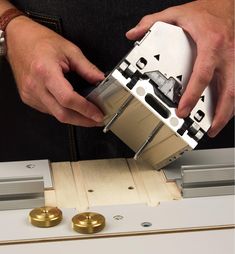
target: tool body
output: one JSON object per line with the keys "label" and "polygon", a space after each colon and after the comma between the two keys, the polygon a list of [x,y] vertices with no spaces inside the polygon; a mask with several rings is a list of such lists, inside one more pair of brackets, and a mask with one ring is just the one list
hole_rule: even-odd
{"label": "tool body", "polygon": [[105,114],[105,125],[104,132],[110,130],[129,146],[136,153],[135,158],[141,157],[152,165],[158,170],[182,155],[186,151],[194,149],[200,140],[210,127],[213,116],[213,96],[211,85],[206,88],[195,106],[188,117],[184,119],[180,118],[176,115],[176,110],[180,99],[187,86],[193,67],[196,57],[196,45],[188,34],[179,27],[162,22],[156,22],[141,40],[136,42],[134,47],[105,79],[100,85],[89,94],[87,98],[99,107]]}

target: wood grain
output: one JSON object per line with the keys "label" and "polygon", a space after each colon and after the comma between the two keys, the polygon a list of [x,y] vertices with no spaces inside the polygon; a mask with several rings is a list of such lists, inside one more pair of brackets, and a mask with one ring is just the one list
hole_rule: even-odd
{"label": "wood grain", "polygon": [[46,204],[55,204],[59,207],[64,208],[76,208],[80,211],[84,211],[91,207],[99,206],[129,204],[138,204],[145,203],[151,206],[156,206],[160,203],[158,202],[181,199],[181,194],[174,182],[167,183],[163,173],[161,171],[157,171],[148,164],[141,160],[126,159],[120,158],[122,159],[110,159],[98,160],[82,161],[70,163],[69,162],[57,163],[52,163],[52,169],[54,180],[55,192],[46,191]]}
{"label": "wood grain", "polygon": [[74,177],[70,162],[63,162],[59,163],[54,163],[52,164],[52,168],[54,183],[54,187],[55,189],[57,206],[63,208],[74,208],[79,207],[79,203],[77,190],[75,184]]}
{"label": "wood grain", "polygon": [[80,163],[78,162],[74,162],[70,165],[72,165],[73,174],[74,176],[75,184],[78,195],[77,195],[79,203],[79,205],[77,208],[79,211],[80,212],[87,210],[89,207],[88,197],[87,194],[84,182],[85,181],[83,175],[82,168],[81,170]]}
{"label": "wood grain", "polygon": [[175,198],[176,194],[172,195],[173,191],[173,187],[167,187],[167,185],[162,175],[161,171],[158,171],[153,168],[142,160],[134,161],[133,159],[129,159],[128,161],[133,177],[139,180],[137,180],[139,184],[138,184],[137,188],[139,188],[139,192],[141,193],[142,198],[146,198],[146,202],[151,206],[155,206],[159,204],[161,201],[165,201],[172,200]]}
{"label": "wood grain", "polygon": [[44,192],[45,196],[45,205],[48,206],[57,206],[57,203],[55,190],[47,190]]}
{"label": "wood grain", "polygon": [[114,159],[110,160],[105,160],[83,161],[79,161],[79,166],[82,173],[83,178],[83,182],[87,196],[89,205],[91,207],[96,206],[107,205],[124,204],[139,203],[141,202],[131,173],[125,159]]}

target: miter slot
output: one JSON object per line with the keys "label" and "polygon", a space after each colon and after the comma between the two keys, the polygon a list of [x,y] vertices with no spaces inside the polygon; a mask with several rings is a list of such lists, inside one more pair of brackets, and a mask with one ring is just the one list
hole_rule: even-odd
{"label": "miter slot", "polygon": [[182,194],[184,198],[189,198],[202,197],[217,196],[234,195],[235,193],[234,188],[235,190],[234,186],[230,185],[226,186],[213,186],[207,187],[189,188],[185,188],[182,190]]}
{"label": "miter slot", "polygon": [[6,195],[17,195],[22,194],[22,195],[26,194],[35,193],[43,193],[44,189],[44,184],[43,177],[41,176],[32,176],[30,177],[12,177],[0,178],[0,198]]}
{"label": "miter slot", "polygon": [[159,123],[150,134],[146,139],[144,142],[137,151],[135,155],[134,154],[134,159],[137,160],[138,158],[147,146],[154,138],[159,132],[164,125],[164,123],[160,122]]}
{"label": "miter slot", "polygon": [[121,115],[125,110],[133,99],[134,97],[135,96],[130,95],[127,99],[121,106],[117,111],[106,125],[103,130],[104,134],[105,133],[108,131],[109,131],[109,130],[114,123]]}
{"label": "miter slot", "polygon": [[183,179],[184,186],[185,185],[196,185],[200,183],[207,185],[209,183],[216,183],[220,182],[225,183],[230,183],[235,181],[235,171],[234,164],[214,164],[210,165],[183,165],[181,168],[181,172]]}
{"label": "miter slot", "polygon": [[164,118],[166,119],[169,118],[170,114],[170,111],[157,99],[151,94],[148,93],[145,97],[145,101],[158,113]]}
{"label": "miter slot", "polygon": [[5,201],[9,201],[7,202],[13,201],[13,202],[17,200],[26,200],[33,199],[44,198],[44,194],[42,193],[32,193],[28,194],[15,194],[3,196],[0,196],[0,202]]}
{"label": "miter slot", "polygon": [[32,208],[39,205],[41,206],[45,204],[44,193],[44,183],[43,176],[29,176],[27,177],[8,177],[0,178],[0,210],[17,209],[21,209]]}
{"label": "miter slot", "polygon": [[210,165],[182,165],[181,168],[182,182],[181,184],[183,196],[186,197],[211,196],[216,195],[234,195],[235,191],[235,171],[234,164],[212,164]]}
{"label": "miter slot", "polygon": [[235,184],[234,180],[230,180],[228,181],[214,181],[208,182],[210,181],[206,182],[192,183],[184,183],[183,186],[185,188],[199,188],[204,187],[225,186],[234,186]]}

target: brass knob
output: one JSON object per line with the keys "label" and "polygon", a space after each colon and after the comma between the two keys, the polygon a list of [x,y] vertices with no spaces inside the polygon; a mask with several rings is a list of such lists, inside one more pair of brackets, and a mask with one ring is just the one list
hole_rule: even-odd
{"label": "brass knob", "polygon": [[100,232],[105,226],[105,217],[102,215],[97,213],[91,212],[85,212],[74,216],[72,219],[72,226],[74,230],[80,233],[85,234],[90,234]]}
{"label": "brass knob", "polygon": [[29,219],[32,225],[33,225],[37,227],[52,227],[57,225],[61,222],[62,218],[62,211],[56,207],[45,206],[45,207],[36,208],[32,210],[29,214]]}

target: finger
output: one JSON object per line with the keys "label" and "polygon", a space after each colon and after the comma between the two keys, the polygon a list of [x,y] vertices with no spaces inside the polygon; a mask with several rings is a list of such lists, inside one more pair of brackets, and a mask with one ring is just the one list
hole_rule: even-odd
{"label": "finger", "polygon": [[47,88],[61,106],[68,109],[71,109],[82,115],[86,118],[92,119],[94,121],[99,123],[103,121],[103,114],[96,106],[74,91],[70,83],[64,78],[63,74],[59,71],[54,71],[51,75],[47,83]]}
{"label": "finger", "polygon": [[145,35],[145,34],[149,29],[158,19],[155,14],[151,14],[153,15],[148,15],[142,18],[138,24],[133,28],[129,30],[126,34],[126,37],[130,40],[135,40],[139,39]]}
{"label": "finger", "polygon": [[180,100],[179,105],[177,111],[177,115],[182,118],[187,117],[198,101],[206,87],[210,84],[211,80],[212,80],[215,69],[216,64],[214,51],[212,50],[206,49],[198,47],[198,56],[197,56],[189,82]]}
{"label": "finger", "polygon": [[80,126],[88,127],[92,127],[97,126],[97,122],[93,121],[74,111],[63,107],[59,104],[53,96],[52,94],[51,94],[47,91],[45,91],[45,92],[41,98],[42,103],[45,105],[46,105],[47,109],[50,113],[52,115],[57,118],[60,122]]}
{"label": "finger", "polygon": [[227,96],[224,96],[224,98],[221,98],[219,103],[217,104],[216,111],[211,127],[208,132],[208,136],[213,137],[215,137],[226,125],[233,116],[234,113],[233,109],[234,107],[234,103],[232,99]]}
{"label": "finger", "polygon": [[144,16],[136,26],[128,31],[126,34],[126,37],[130,40],[135,40],[139,39],[144,36],[144,35],[150,28],[154,23],[158,21],[162,21],[168,23],[175,24],[178,16],[178,8],[176,7],[172,7],[174,8],[169,8],[161,12],[156,13],[149,15]]}
{"label": "finger", "polygon": [[104,78],[104,73],[102,72],[84,56],[82,52],[79,48],[75,47],[74,49],[74,47],[68,52],[66,52],[68,58],[71,66],[71,69],[75,71],[82,77],[87,81],[91,83],[91,84],[95,84],[98,82],[103,80]]}
{"label": "finger", "polygon": [[[221,114],[216,114],[214,119],[213,124],[209,130],[208,132],[208,136],[212,138],[218,135],[221,130],[226,126],[229,121],[233,116],[233,114],[224,116],[225,115],[218,116]],[[229,111],[231,110],[229,109],[228,109]]]}
{"label": "finger", "polygon": [[[233,117],[235,109],[235,103],[234,98],[235,96],[233,74],[233,69],[229,74],[227,70],[227,75],[224,75],[221,79],[219,84],[221,88],[219,92],[220,96],[218,97],[218,101],[216,106],[214,118],[211,127],[208,132],[209,137],[215,137],[225,126],[232,117]],[[231,64],[229,69],[231,70],[233,65]],[[224,85],[220,83],[224,81]]]}

